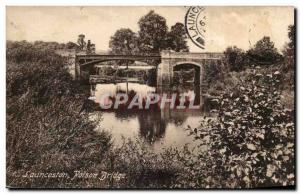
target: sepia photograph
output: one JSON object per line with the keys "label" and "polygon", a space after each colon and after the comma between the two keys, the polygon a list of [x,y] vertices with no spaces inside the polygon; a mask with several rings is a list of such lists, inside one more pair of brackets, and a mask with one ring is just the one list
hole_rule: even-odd
{"label": "sepia photograph", "polygon": [[190,190],[227,189],[296,189],[296,142],[295,123],[296,117],[295,96],[296,90],[295,27],[296,9],[292,6],[6,6],[6,158],[6,188],[13,189],[164,189],[170,190],[183,189]]}

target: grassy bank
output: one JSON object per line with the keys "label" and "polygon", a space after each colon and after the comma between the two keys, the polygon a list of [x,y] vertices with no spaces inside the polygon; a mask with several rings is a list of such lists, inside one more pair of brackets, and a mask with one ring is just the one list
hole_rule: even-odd
{"label": "grassy bank", "polygon": [[66,63],[65,58],[61,57],[50,50],[42,50],[38,49],[32,44],[25,42],[8,44],[7,55],[7,130],[7,185],[11,187],[66,187],[64,186],[86,185],[80,180],[69,183],[65,180],[53,179],[25,178],[21,177],[28,172],[68,172],[72,175],[75,169],[87,169],[94,168],[96,163],[101,163],[103,154],[110,148],[110,139],[109,135],[102,133],[97,133],[93,131],[96,124],[90,121],[88,117],[88,113],[84,110],[84,104],[85,100],[89,94],[83,92],[78,84],[73,81],[66,68]]}

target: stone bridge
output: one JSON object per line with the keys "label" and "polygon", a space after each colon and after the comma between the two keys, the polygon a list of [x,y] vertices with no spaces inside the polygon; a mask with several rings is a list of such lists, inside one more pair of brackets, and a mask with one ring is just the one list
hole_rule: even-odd
{"label": "stone bridge", "polygon": [[201,53],[179,52],[171,52],[165,51],[161,53],[161,62],[158,66],[157,71],[157,83],[160,85],[167,85],[173,82],[174,74],[175,71],[182,68],[182,67],[187,66],[194,67],[195,71],[195,83],[202,85],[206,77],[206,73],[210,66],[215,65],[222,65],[223,53]]}
{"label": "stone bridge", "polygon": [[107,61],[125,60],[132,61],[141,61],[143,62],[151,60],[159,60],[160,62],[157,68],[157,85],[170,85],[173,81],[174,76],[174,72],[186,67],[193,68],[195,73],[194,78],[195,78],[194,83],[202,85],[206,75],[206,69],[208,69],[210,65],[221,65],[222,63],[223,53],[201,53],[179,52],[163,51],[158,55],[121,55],[99,54],[88,55],[86,54],[77,54],[75,57],[75,78],[78,80],[86,79],[81,73],[86,69],[93,68],[97,64]]}

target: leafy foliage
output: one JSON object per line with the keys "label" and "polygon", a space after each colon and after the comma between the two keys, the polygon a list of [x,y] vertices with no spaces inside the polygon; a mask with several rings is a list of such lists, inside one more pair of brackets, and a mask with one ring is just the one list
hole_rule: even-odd
{"label": "leafy foliage", "polygon": [[164,150],[160,153],[155,152],[150,148],[146,142],[137,139],[133,141],[124,139],[121,147],[114,149],[113,154],[109,157],[114,159],[109,161],[109,167],[113,162],[114,170],[120,171],[126,173],[127,177],[123,185],[124,186],[132,188],[171,188],[176,180],[176,175],[180,169],[177,162],[173,162],[177,160],[177,153],[176,149],[172,149]]}
{"label": "leafy foliage", "polygon": [[235,46],[231,47],[226,48],[225,53],[224,51],[225,59],[226,61],[229,66],[230,71],[241,71],[245,69],[245,53],[242,49],[238,48]]}
{"label": "leafy foliage", "polygon": [[[171,27],[171,31],[168,31],[168,27],[166,23],[166,19],[153,11],[151,11],[144,16],[138,21],[139,31],[136,33],[131,30],[127,28],[122,28],[116,31],[116,32],[111,38],[109,47],[113,53],[118,54],[152,54],[161,52],[163,50],[173,50],[178,52],[182,51],[186,53],[189,49],[187,45],[186,38],[187,38],[185,29],[183,23],[177,23]],[[157,61],[150,61],[150,63],[157,63]]]}
{"label": "leafy foliage", "polygon": [[139,46],[141,51],[144,52],[157,53],[164,49],[165,49],[165,38],[167,34],[168,28],[166,24],[166,19],[152,11],[150,11],[150,12],[141,18],[138,23],[139,27],[139,33],[138,31],[139,37]]}
{"label": "leafy foliage", "polygon": [[295,29],[294,25],[290,25],[288,28],[288,33],[289,41],[285,46],[285,47],[282,52],[283,52],[284,60],[282,64],[281,65],[281,71],[284,72],[285,76],[285,79],[282,85],[282,87],[287,89],[292,90],[294,89],[295,77],[295,55],[294,57],[295,49]]}
{"label": "leafy foliage", "polygon": [[111,47],[111,52],[115,54],[134,54],[138,52],[137,43],[137,36],[134,32],[129,29],[122,28],[122,29],[117,30],[113,36],[111,38],[109,44],[110,49]]}
{"label": "leafy foliage", "polygon": [[[117,30],[114,35],[110,38],[109,46],[111,50],[110,52],[113,54],[133,55],[138,53],[139,52],[138,43],[138,38],[136,33],[127,28],[122,28],[118,30]],[[118,59],[117,64],[121,65],[122,64],[129,64],[135,62],[133,61],[129,61],[119,60]]]}
{"label": "leafy foliage", "polygon": [[[294,152],[294,143],[295,137],[293,116],[291,110],[286,109],[281,102],[280,97],[279,85],[281,80],[281,75],[279,71],[264,76],[254,70],[251,75],[241,82],[235,91],[228,91],[215,101],[219,102],[218,116],[216,120],[206,119],[198,129],[189,129],[194,136],[196,141],[199,141],[200,145],[209,145],[209,152],[204,156],[198,154],[198,160],[202,160],[208,164],[207,168],[212,170],[209,176],[211,179],[205,179],[204,185],[211,185],[215,183],[214,187],[228,187],[232,188],[243,187],[262,187],[295,185],[294,172],[295,163]],[[203,182],[196,182],[203,185]]]}
{"label": "leafy foliage", "polygon": [[274,45],[274,42],[271,41],[270,38],[265,36],[254,45],[254,47],[247,51],[247,57],[249,58],[250,64],[251,65],[270,65],[276,63],[278,63],[281,59],[282,61],[282,57],[278,52]]}
{"label": "leafy foliage", "polygon": [[80,34],[79,36],[78,34],[77,44],[78,42],[79,48],[80,50],[84,50],[85,46],[86,48],[86,43],[84,39],[85,39],[85,35],[84,34]]}
{"label": "leafy foliage", "polygon": [[184,24],[177,22],[175,25],[171,26],[171,30],[168,33],[166,39],[167,49],[173,50],[177,52],[188,52],[189,50],[186,39],[187,39],[187,35],[185,29]]}
{"label": "leafy foliage", "polygon": [[27,179],[21,177],[27,172],[68,172],[73,173],[73,170],[83,168],[89,170],[102,160],[101,156],[110,148],[110,137],[104,133],[97,133],[93,130],[95,127],[95,123],[89,119],[88,113],[82,109],[84,105],[84,99],[88,96],[77,88],[80,88],[72,79],[65,66],[66,62],[64,58],[56,54],[50,50],[42,50],[37,49],[30,43],[22,42],[22,44],[16,43],[11,47],[7,48],[7,78],[6,82],[7,88],[7,113],[6,117],[7,125],[7,142],[6,146],[7,152],[7,185],[21,187],[63,187],[86,186],[85,182],[81,180],[76,181],[56,179]]}
{"label": "leafy foliage", "polygon": [[291,50],[294,51],[295,45],[295,27],[294,25],[290,25],[288,28],[288,36],[290,41],[289,41],[288,45]]}
{"label": "leafy foliage", "polygon": [[78,50],[79,48],[79,47],[76,43],[72,42],[70,42],[70,41],[66,43],[65,46],[66,49],[73,49]]}

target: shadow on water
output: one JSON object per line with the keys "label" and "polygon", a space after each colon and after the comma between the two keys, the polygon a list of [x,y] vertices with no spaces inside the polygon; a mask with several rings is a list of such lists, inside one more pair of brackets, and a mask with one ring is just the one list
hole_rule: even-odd
{"label": "shadow on water", "polygon": [[[99,104],[98,110],[102,112],[102,120],[100,124],[100,130],[108,130],[111,134],[117,145],[122,143],[121,142],[122,137],[134,139],[137,137],[141,138],[158,149],[174,146],[182,146],[187,143],[192,143],[193,139],[187,133],[185,129],[189,124],[192,127],[198,127],[200,122],[204,115],[208,115],[203,110],[203,103],[200,87],[196,85],[177,86],[169,87],[152,87],[144,84],[132,83],[119,83],[117,84],[99,84],[91,86],[91,96],[94,101]],[[129,104],[136,94],[144,97],[151,93],[159,94],[161,96],[165,94],[170,97],[173,94],[177,94],[177,96],[174,109],[170,108],[170,103],[166,103],[164,108],[160,108],[160,102],[151,105],[149,109],[139,109],[138,106],[128,109]],[[110,94],[110,102],[115,102],[115,96],[120,93],[128,94],[128,102],[119,106],[118,109],[101,109],[100,106],[101,101],[100,98],[102,94]],[[195,95],[193,105],[201,105],[199,109],[176,109],[180,102],[179,95],[184,94],[187,96]],[[190,102],[188,97],[185,100],[184,104],[187,108],[188,106]],[[143,107],[145,107],[146,98],[143,98]]]}

